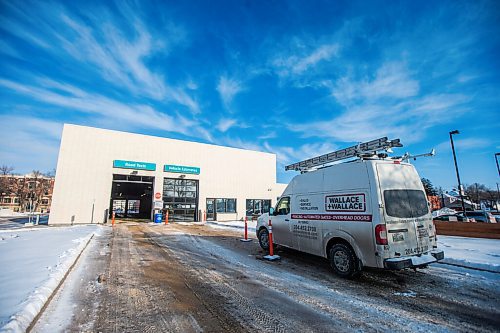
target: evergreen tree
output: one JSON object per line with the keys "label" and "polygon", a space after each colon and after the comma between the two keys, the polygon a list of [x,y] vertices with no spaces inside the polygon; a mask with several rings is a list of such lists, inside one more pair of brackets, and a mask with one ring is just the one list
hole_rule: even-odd
{"label": "evergreen tree", "polygon": [[425,191],[428,196],[434,196],[438,194],[434,187],[429,179],[425,178],[421,178],[422,183],[424,187]]}

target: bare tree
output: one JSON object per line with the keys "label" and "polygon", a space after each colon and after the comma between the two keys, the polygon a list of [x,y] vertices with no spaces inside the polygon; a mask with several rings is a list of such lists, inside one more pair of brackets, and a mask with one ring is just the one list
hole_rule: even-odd
{"label": "bare tree", "polygon": [[37,170],[33,170],[32,172],[32,176],[36,179],[37,179],[43,175],[41,171]]}
{"label": "bare tree", "polygon": [[46,172],[44,175],[45,176],[51,178],[55,177],[56,171],[55,167],[54,169],[51,170]]}
{"label": "bare tree", "polygon": [[484,184],[474,183],[473,184],[465,186],[465,193],[470,199],[472,201],[478,204],[483,200],[484,200],[488,199],[488,195],[487,193],[489,190]]}
{"label": "bare tree", "polygon": [[1,165],[3,166],[0,166],[0,174],[3,175],[7,175],[11,174],[14,169],[14,167],[5,165]]}
{"label": "bare tree", "polygon": [[32,209],[35,211],[41,201],[41,199],[43,195],[43,190],[41,184],[40,178],[44,177],[43,176],[42,172],[38,170],[33,170],[31,174],[32,177],[29,182],[30,183],[28,187],[29,191],[28,196],[31,200],[31,205],[33,205]]}

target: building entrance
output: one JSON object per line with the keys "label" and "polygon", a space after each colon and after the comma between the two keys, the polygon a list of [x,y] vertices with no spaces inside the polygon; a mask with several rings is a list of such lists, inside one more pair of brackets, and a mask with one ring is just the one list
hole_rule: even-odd
{"label": "building entrance", "polygon": [[206,200],[206,217],[207,221],[215,221],[216,219],[215,200],[216,199],[208,198]]}
{"label": "building entrance", "polygon": [[113,178],[110,205],[110,217],[113,211],[117,218],[126,218],[147,219],[151,219],[152,199],[154,177],[148,176],[124,175],[114,174]]}
{"label": "building entrance", "polygon": [[192,180],[180,178],[164,178],[163,191],[164,208],[169,210],[169,221],[179,222],[184,221],[197,221],[198,197],[198,180]]}

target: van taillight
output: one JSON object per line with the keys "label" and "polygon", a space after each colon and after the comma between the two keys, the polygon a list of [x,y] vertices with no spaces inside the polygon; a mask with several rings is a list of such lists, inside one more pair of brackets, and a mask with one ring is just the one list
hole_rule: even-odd
{"label": "van taillight", "polygon": [[386,226],[385,224],[377,224],[375,228],[376,243],[379,245],[388,245],[387,235]]}

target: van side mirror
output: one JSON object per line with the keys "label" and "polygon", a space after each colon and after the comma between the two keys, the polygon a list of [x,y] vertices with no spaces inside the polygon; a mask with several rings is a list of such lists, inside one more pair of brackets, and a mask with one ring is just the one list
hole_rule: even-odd
{"label": "van side mirror", "polygon": [[269,215],[274,215],[274,208],[271,207],[269,211]]}

